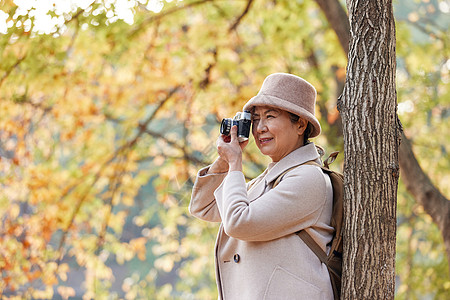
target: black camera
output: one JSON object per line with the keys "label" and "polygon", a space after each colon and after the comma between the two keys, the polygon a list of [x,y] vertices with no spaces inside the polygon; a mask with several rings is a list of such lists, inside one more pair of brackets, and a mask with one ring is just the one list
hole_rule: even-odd
{"label": "black camera", "polygon": [[248,111],[244,111],[242,112],[237,112],[233,119],[229,118],[223,119],[221,125],[220,129],[220,133],[229,136],[232,126],[237,125],[237,134],[239,142],[242,142],[248,140],[250,132],[251,124],[251,113]]}

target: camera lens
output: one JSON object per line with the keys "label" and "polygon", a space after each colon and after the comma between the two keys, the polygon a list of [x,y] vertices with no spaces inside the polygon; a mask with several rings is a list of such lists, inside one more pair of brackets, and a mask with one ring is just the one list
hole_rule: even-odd
{"label": "camera lens", "polygon": [[230,132],[232,125],[232,119],[228,119],[223,119],[221,125],[220,129],[220,133],[228,136],[229,134],[230,136]]}

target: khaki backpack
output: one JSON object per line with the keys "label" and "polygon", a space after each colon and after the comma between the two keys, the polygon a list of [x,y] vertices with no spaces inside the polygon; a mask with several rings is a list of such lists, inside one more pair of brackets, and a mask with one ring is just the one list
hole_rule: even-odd
{"label": "khaki backpack", "polygon": [[329,273],[333,290],[335,300],[340,299],[342,266],[343,240],[342,236],[343,218],[343,206],[344,184],[344,179],[343,174],[329,169],[329,165],[335,160],[339,152],[333,152],[324,162],[323,166],[313,161],[309,161],[291,168],[282,173],[275,181],[272,187],[273,189],[280,182],[282,177],[289,171],[304,164],[315,165],[321,168],[323,172],[329,175],[333,190],[333,208],[331,220],[331,226],[335,228],[335,231],[331,243],[330,251],[328,255],[321,248],[305,230],[301,230],[295,233],[310,247],[310,249],[314,252],[321,262],[326,265]]}

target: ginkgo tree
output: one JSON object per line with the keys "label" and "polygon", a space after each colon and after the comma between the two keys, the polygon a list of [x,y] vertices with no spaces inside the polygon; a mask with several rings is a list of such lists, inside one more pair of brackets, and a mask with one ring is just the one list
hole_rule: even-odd
{"label": "ginkgo tree", "polygon": [[[26,298],[79,297],[100,299],[108,297],[165,299],[172,298],[215,299],[216,295],[214,280],[213,247],[218,225],[201,223],[188,215],[187,208],[193,179],[198,169],[215,159],[215,146],[220,120],[234,115],[251,96],[255,95],[267,74],[280,71],[299,74],[318,88],[318,112],[324,132],[315,142],[330,151],[343,149],[339,114],[336,109],[336,99],[342,89],[347,59],[335,33],[315,1],[127,1],[106,1],[53,1],[47,6],[30,1],[3,1],[0,16],[0,221],[0,290],[5,298]],[[445,193],[449,164],[445,156],[448,118],[448,52],[445,31],[437,25],[418,42],[410,24],[433,26],[419,10],[416,18],[397,21],[400,68],[399,87],[400,116],[408,136],[414,137],[415,151],[436,185]],[[401,187],[399,193],[398,298],[407,298],[430,294],[440,298],[450,289],[444,248],[437,229]],[[256,176],[268,163],[258,153],[253,142],[245,153],[245,173],[248,178]],[[445,7],[432,1],[437,21],[445,12]],[[428,286],[413,284],[423,279],[424,274],[433,281]],[[420,89],[424,75],[427,79],[425,89]],[[420,55],[426,48],[429,56]]]}

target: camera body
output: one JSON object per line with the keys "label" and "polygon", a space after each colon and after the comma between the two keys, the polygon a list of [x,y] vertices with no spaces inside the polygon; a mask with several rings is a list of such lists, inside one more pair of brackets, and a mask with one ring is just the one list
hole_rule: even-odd
{"label": "camera body", "polygon": [[244,111],[242,112],[237,112],[233,119],[229,118],[223,119],[221,125],[220,129],[220,133],[229,136],[232,126],[237,125],[237,134],[239,142],[242,142],[248,140],[250,134],[251,122],[251,115],[250,111]]}

